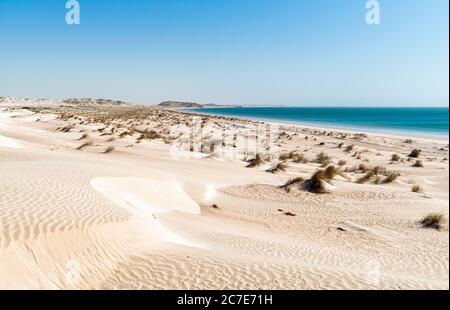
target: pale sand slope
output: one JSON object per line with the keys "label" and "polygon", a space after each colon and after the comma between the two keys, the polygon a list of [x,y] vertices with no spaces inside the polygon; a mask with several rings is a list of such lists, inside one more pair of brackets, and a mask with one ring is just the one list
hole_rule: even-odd
{"label": "pale sand slope", "polygon": [[[86,112],[78,111],[79,118],[59,119],[49,112],[34,114],[30,111],[14,109],[0,113],[0,288],[15,289],[248,289],[449,289],[449,243],[447,226],[441,231],[422,228],[417,222],[422,216],[431,212],[442,212],[448,220],[448,142],[436,143],[423,140],[408,144],[394,137],[371,136],[359,140],[299,131],[294,134],[288,126],[280,142],[280,151],[297,149],[311,159],[320,151],[326,151],[335,161],[345,159],[349,168],[358,164],[383,165],[402,174],[393,184],[358,184],[351,182],[363,174],[348,171],[347,178],[336,177],[332,193],[320,195],[293,188],[289,193],[277,187],[293,176],[307,177],[319,168],[319,163],[289,163],[286,172],[271,174],[257,168],[245,168],[246,162],[201,157],[173,159],[170,155],[170,147],[159,140],[137,140],[136,135],[119,136],[119,132],[103,135],[105,125],[92,123],[83,118]],[[405,157],[414,146],[423,149],[424,168],[413,168],[410,162],[389,163],[392,153]],[[159,115],[147,124],[160,132],[165,125],[182,122],[189,116],[171,112],[154,112]],[[362,153],[359,159],[336,147],[341,141]],[[425,193],[411,193],[411,183],[423,185]],[[222,124],[227,119],[209,118],[208,122]],[[111,154],[101,154],[107,146],[115,146]],[[75,149],[87,140],[93,143],[80,150]],[[60,130],[69,123],[73,125],[67,133]],[[89,137],[78,141],[85,132]]]}

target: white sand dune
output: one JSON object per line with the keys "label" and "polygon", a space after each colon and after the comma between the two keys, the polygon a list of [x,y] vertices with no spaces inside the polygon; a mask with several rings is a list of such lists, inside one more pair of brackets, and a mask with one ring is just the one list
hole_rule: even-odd
{"label": "white sand dune", "polygon": [[22,148],[22,147],[16,140],[0,135],[0,147],[9,148]]}
{"label": "white sand dune", "polygon": [[124,208],[135,216],[147,223],[152,235],[156,241],[162,241],[176,243],[186,245],[193,245],[165,227],[158,221],[158,216],[162,213],[172,212],[177,211],[183,213],[196,214],[200,214],[200,208],[174,181],[164,182],[161,178],[161,176],[154,176],[157,181],[151,179],[137,178],[98,178],[92,179],[90,183],[96,190],[104,195],[115,203]]}
{"label": "white sand dune", "polygon": [[[212,156],[173,156],[173,149],[158,139],[140,139],[139,134],[120,134],[144,126],[164,134],[164,129],[174,123],[181,124],[189,121],[189,116],[173,112],[154,110],[143,120],[139,120],[142,110],[127,119],[119,119],[127,111],[74,109],[59,117],[56,110],[31,112],[19,109],[0,112],[0,289],[17,289],[449,289],[449,244],[447,224],[440,230],[422,228],[417,221],[430,212],[440,212],[448,219],[448,149],[445,142],[421,140],[413,145],[403,143],[404,137],[369,136],[362,140],[289,127],[282,129],[292,137],[279,139],[280,152],[299,151],[311,160],[304,163],[287,162],[287,172],[267,173],[261,167],[250,169],[239,159],[217,159]],[[321,167],[310,159],[322,151],[327,152],[335,165],[342,159],[347,161],[343,169],[361,165],[380,166],[402,173],[396,182],[389,184],[368,182],[360,185],[355,182],[364,172],[348,171],[346,177],[336,177],[328,186],[330,194],[319,195],[294,187],[288,192],[278,187],[293,177],[308,177]],[[406,156],[413,147],[422,148],[424,168],[414,168]],[[360,152],[360,158],[342,148],[336,146],[342,142]],[[424,187],[424,193],[413,193],[410,186],[417,183]],[[208,121],[211,126],[231,121],[211,117]],[[109,113],[116,113],[113,120],[94,119]],[[399,153],[404,161],[391,163],[393,153]],[[18,107],[26,103],[9,99]],[[114,147],[110,153],[103,153],[107,147]],[[76,149],[87,141],[91,142],[81,149]],[[36,107],[47,103],[39,100]]]}

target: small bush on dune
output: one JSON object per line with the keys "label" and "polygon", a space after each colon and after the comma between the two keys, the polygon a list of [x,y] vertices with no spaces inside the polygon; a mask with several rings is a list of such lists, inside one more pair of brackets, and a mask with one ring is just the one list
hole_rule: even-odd
{"label": "small bush on dune", "polygon": [[407,156],[410,158],[418,158],[420,155],[422,151],[423,150],[417,149],[413,149],[409,155]]}
{"label": "small bush on dune", "polygon": [[280,160],[284,161],[287,160],[292,159],[293,155],[294,157],[294,152],[289,152],[291,153],[286,153],[280,154],[279,159]]}
{"label": "small bush on dune", "polygon": [[400,175],[398,172],[393,172],[391,171],[387,173],[386,177],[383,181],[383,183],[387,183],[386,184],[394,182]]}
{"label": "small bush on dune", "polygon": [[344,160],[339,160],[338,164],[339,166],[343,166],[347,164],[348,163]]}
{"label": "small bush on dune", "polygon": [[259,154],[256,154],[255,158],[249,161],[248,165],[245,167],[250,168],[251,168],[255,167],[260,166],[263,162]]}
{"label": "small bush on dune", "polygon": [[280,162],[278,163],[274,166],[274,167],[267,170],[267,172],[272,173],[276,173],[280,171],[284,171],[283,172],[286,170],[287,166],[285,163]]}
{"label": "small bush on dune", "polygon": [[324,171],[323,170],[319,170],[313,174],[311,178],[303,182],[303,189],[304,189],[312,193],[322,194],[327,193],[327,192],[325,188],[325,182],[329,181],[329,180],[326,176]]}
{"label": "small bush on dune", "polygon": [[365,172],[369,170],[370,170],[369,166],[368,166],[365,164],[361,164],[358,166],[358,170],[363,171],[361,172]]}
{"label": "small bush on dune", "polygon": [[321,153],[317,154],[315,161],[316,163],[320,163],[322,166],[326,166],[327,165],[331,162],[331,158],[326,154],[323,152],[319,152]]}
{"label": "small bush on dune", "polygon": [[338,170],[333,166],[331,165],[327,167],[324,172],[324,175],[327,181],[330,180],[331,180],[338,174]]}
{"label": "small bush on dune", "polygon": [[356,183],[361,184],[367,183],[373,176],[375,176],[374,172],[370,171],[365,174],[365,175],[361,177],[356,180]]}
{"label": "small bush on dune", "polygon": [[445,218],[443,214],[439,213],[432,213],[423,217],[419,222],[424,228],[432,228],[438,230],[440,230],[445,222]]}
{"label": "small bush on dune", "polygon": [[105,154],[106,154],[110,153],[114,151],[114,147],[113,146],[109,146],[105,149],[106,150],[102,152]]}
{"label": "small bush on dune", "polygon": [[292,159],[293,162],[296,163],[307,163],[310,161],[302,154],[296,154]]}
{"label": "small bush on dune", "polygon": [[280,188],[286,190],[288,192],[290,191],[290,187],[296,184],[302,183],[304,180],[304,178],[300,177],[296,177],[298,178],[294,178],[286,182],[284,185],[280,186]]}
{"label": "small bush on dune", "polygon": [[81,150],[88,146],[91,146],[92,144],[91,140],[90,142],[89,140],[88,142],[86,142],[77,147],[76,150]]}
{"label": "small bush on dune", "polygon": [[353,151],[354,147],[354,145],[350,145],[346,147],[345,151],[349,153]]}
{"label": "small bush on dune", "polygon": [[82,140],[88,138],[89,137],[88,134],[84,133],[86,134],[84,134],[77,140]]}
{"label": "small bush on dune", "polygon": [[421,193],[423,192],[423,188],[419,185],[413,185],[411,188],[412,192],[417,193]]}
{"label": "small bush on dune", "polygon": [[393,154],[391,158],[391,161],[395,162],[400,161],[401,157],[397,154]]}
{"label": "small bush on dune", "polygon": [[418,160],[411,166],[415,167],[420,168],[424,167],[423,162],[420,160]]}
{"label": "small bush on dune", "polygon": [[376,167],[372,168],[372,172],[377,175],[386,175],[388,171],[387,170],[385,167],[379,166],[374,166]]}

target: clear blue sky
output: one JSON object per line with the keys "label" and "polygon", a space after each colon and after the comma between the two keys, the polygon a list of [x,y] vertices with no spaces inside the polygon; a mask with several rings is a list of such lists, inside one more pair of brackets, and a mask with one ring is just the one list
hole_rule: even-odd
{"label": "clear blue sky", "polygon": [[370,26],[365,23],[365,0],[79,0],[81,7],[81,25],[71,26],[65,24],[66,0],[0,0],[0,96],[57,98],[68,97],[95,97],[117,99],[151,104],[170,99],[206,103],[263,105],[336,106],[342,105],[365,106],[448,106],[449,101],[449,4],[448,0],[381,0],[381,25]]}

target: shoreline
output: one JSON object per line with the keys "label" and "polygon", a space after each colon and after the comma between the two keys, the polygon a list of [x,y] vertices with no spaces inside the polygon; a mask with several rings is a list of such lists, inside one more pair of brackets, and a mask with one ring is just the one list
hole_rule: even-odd
{"label": "shoreline", "polygon": [[449,143],[449,135],[424,134],[413,132],[389,131],[387,128],[386,131],[366,128],[358,129],[349,127],[329,126],[317,124],[291,122],[285,121],[287,122],[261,118],[254,118],[231,116],[195,111],[190,111],[187,109],[183,109],[171,110],[172,112],[185,113],[192,115],[198,115],[208,117],[215,117],[229,119],[234,119],[242,121],[264,122],[265,123],[281,126],[305,129],[327,130],[332,131],[337,131],[350,134],[355,134],[359,133],[368,134],[374,136],[390,138],[413,138],[417,140],[427,141],[437,143]]}

